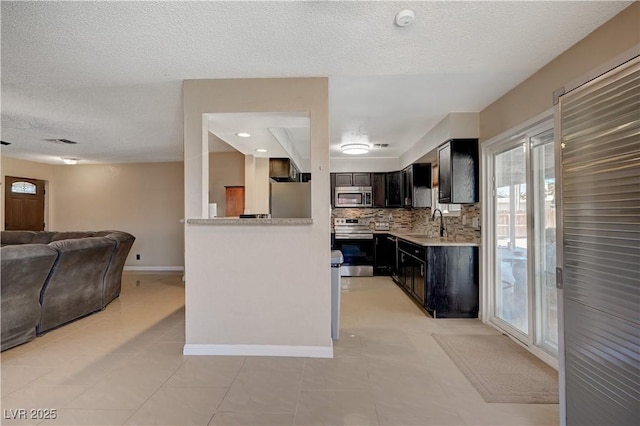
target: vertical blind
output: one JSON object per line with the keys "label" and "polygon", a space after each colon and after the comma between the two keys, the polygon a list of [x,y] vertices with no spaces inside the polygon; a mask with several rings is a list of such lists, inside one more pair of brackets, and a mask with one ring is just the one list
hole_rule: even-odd
{"label": "vertical blind", "polygon": [[567,424],[586,425],[637,424],[640,414],[640,112],[640,57],[635,59],[560,97],[563,247],[566,399]]}

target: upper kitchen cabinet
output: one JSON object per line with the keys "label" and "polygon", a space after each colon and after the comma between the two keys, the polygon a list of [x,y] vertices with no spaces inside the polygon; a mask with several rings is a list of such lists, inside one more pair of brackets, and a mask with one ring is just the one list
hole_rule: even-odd
{"label": "upper kitchen cabinet", "polygon": [[393,172],[386,173],[386,207],[402,207],[404,199],[403,184],[403,171],[397,171]]}
{"label": "upper kitchen cabinet", "polygon": [[402,171],[404,191],[403,207],[431,207],[431,164],[427,163],[416,163],[409,166]]}
{"label": "upper kitchen cabinet", "polygon": [[269,177],[274,180],[280,182],[297,182],[299,179],[299,170],[293,161],[288,158],[269,158]]}
{"label": "upper kitchen cabinet", "polygon": [[335,186],[338,187],[352,186],[361,187],[365,187],[372,186],[371,173],[335,173]]}
{"label": "upper kitchen cabinet", "polygon": [[453,139],[438,147],[438,199],[439,203],[458,204],[464,204],[475,203],[479,201],[479,168],[478,139]]}
{"label": "upper kitchen cabinet", "polygon": [[372,173],[372,182],[373,202],[372,207],[382,208],[386,207],[386,173]]}

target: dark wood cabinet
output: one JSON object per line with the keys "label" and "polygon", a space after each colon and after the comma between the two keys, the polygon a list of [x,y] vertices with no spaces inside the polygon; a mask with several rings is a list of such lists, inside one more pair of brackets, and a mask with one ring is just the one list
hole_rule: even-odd
{"label": "dark wood cabinet", "polygon": [[478,247],[472,246],[420,246],[398,238],[397,248],[398,264],[398,274],[394,278],[398,285],[402,287],[413,300],[428,311],[435,318],[476,318],[478,314],[479,300]]}
{"label": "dark wood cabinet", "polygon": [[355,186],[359,187],[368,186],[372,186],[371,173],[357,172],[352,173],[335,173],[335,187],[346,187]]}
{"label": "dark wood cabinet", "polygon": [[335,207],[335,192],[336,182],[335,184],[336,173],[330,173],[330,196],[331,198],[330,203],[332,208]]}
{"label": "dark wood cabinet", "polygon": [[403,207],[412,207],[413,199],[412,197],[413,193],[413,167],[409,166],[402,170],[403,194],[404,194],[403,201]]}
{"label": "dark wood cabinet", "polygon": [[395,264],[396,249],[394,240],[387,234],[376,234],[374,237],[374,275],[391,275]]}
{"label": "dark wood cabinet", "polygon": [[428,249],[428,258],[427,287],[425,308],[435,318],[474,318],[478,317],[479,299],[479,280],[478,247],[468,246],[435,246]]}
{"label": "dark wood cabinet", "polygon": [[353,186],[361,187],[365,187],[372,186],[371,175],[371,173],[353,173],[352,182],[353,182]]}
{"label": "dark wood cabinet", "polygon": [[431,207],[431,164],[427,163],[416,163],[409,166],[402,171],[403,175],[404,197],[403,207]]}
{"label": "dark wood cabinet", "polygon": [[398,240],[399,270],[399,275],[402,287],[418,302],[420,306],[424,307],[425,294],[426,288],[426,274],[427,270],[426,257],[426,248],[412,244],[403,240]]}
{"label": "dark wood cabinet", "polygon": [[295,182],[299,181],[299,170],[293,161],[288,158],[269,158],[269,177],[274,180],[280,182]]}
{"label": "dark wood cabinet", "polygon": [[386,173],[373,173],[371,178],[372,182],[373,202],[373,208],[382,208],[386,207]]}
{"label": "dark wood cabinet", "polygon": [[351,173],[336,173],[334,174],[335,178],[335,187],[354,186],[353,183],[353,174]]}
{"label": "dark wood cabinet", "polygon": [[402,207],[404,199],[403,186],[403,175],[401,170],[396,172],[392,172],[386,173],[386,207]]}
{"label": "dark wood cabinet", "polygon": [[440,203],[466,204],[479,202],[479,166],[478,139],[452,139],[439,147],[437,152],[438,156],[438,199]]}

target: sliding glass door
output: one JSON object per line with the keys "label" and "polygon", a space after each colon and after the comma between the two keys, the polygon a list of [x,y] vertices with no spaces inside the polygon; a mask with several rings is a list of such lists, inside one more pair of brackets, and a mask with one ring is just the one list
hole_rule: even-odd
{"label": "sliding glass door", "polygon": [[556,265],[556,218],[555,195],[555,181],[553,131],[549,130],[531,137],[532,179],[533,211],[534,255],[533,269],[534,273],[535,315],[535,345],[552,355],[557,356],[558,348],[558,322],[556,277],[555,273]]}
{"label": "sliding glass door", "polygon": [[515,147],[495,155],[495,242],[494,246],[496,263],[494,316],[523,334],[528,334],[527,246],[526,183],[526,153],[524,149],[524,143],[516,143]]}
{"label": "sliding glass door", "polygon": [[487,177],[492,183],[492,203],[487,210],[491,232],[487,233],[492,241],[485,246],[492,252],[488,258],[493,260],[488,279],[491,286],[489,302],[490,320],[500,328],[529,346],[538,348],[553,357],[557,357],[557,297],[555,285],[555,211],[554,138],[551,121],[530,129],[520,136],[488,147]]}

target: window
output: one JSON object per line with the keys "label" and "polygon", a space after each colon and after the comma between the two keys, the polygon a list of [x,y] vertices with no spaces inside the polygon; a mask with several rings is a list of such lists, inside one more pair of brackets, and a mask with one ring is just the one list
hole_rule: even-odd
{"label": "window", "polygon": [[29,182],[19,181],[21,182],[16,182],[12,183],[11,188],[11,192],[14,193],[35,194],[37,193],[35,184]]}

